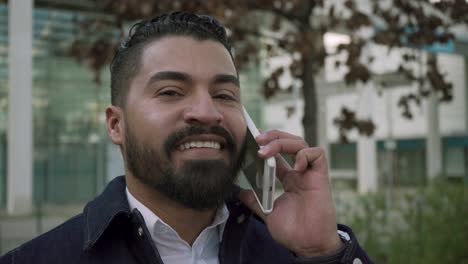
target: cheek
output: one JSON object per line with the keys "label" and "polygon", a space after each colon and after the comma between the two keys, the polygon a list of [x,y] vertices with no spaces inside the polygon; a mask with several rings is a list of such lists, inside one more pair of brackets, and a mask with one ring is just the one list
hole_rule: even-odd
{"label": "cheek", "polygon": [[176,120],[175,113],[170,111],[162,111],[154,110],[152,111],[141,111],[136,115],[134,115],[134,119],[131,123],[132,125],[131,129],[136,132],[134,132],[136,136],[140,137],[142,142],[145,144],[149,144],[153,146],[159,146],[163,144],[164,140],[166,140],[169,134],[174,131],[174,127],[177,122]]}
{"label": "cheek", "polygon": [[230,131],[236,142],[239,146],[242,145],[243,142],[245,138],[246,128],[247,130],[246,125],[242,115],[236,115],[232,117],[230,125]]}

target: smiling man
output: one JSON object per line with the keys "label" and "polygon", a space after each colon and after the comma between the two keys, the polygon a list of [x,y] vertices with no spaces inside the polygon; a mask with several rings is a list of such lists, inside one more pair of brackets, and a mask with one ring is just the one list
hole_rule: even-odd
{"label": "smiling man", "polygon": [[0,263],[237,263],[371,263],[348,227],[336,224],[335,210],[330,190],[326,159],[322,150],[308,146],[302,138],[280,131],[266,131],[255,139],[264,146],[258,155],[263,158],[278,157],[281,153],[295,156],[293,169],[278,158],[277,177],[283,184],[285,191],[275,202],[273,211],[267,215],[262,214],[252,192],[239,190],[234,183],[244,156],[246,125],[242,113],[241,90],[225,29],[211,17],[179,12],[160,16],[135,24],[116,54],[111,66],[111,91],[112,105],[106,109],[107,131],[112,142],[120,146],[125,165],[125,175],[111,181],[102,194],[88,204],[81,214],[49,232],[19,247],[1,258]]}
{"label": "smiling man", "polygon": [[[122,147],[126,166],[127,186],[131,194],[135,195],[137,199],[144,199],[156,191],[165,197],[191,210],[208,211],[221,205],[230,193],[241,162],[243,140],[246,132],[246,126],[243,120],[240,99],[240,90],[236,71],[228,52],[221,44],[213,41],[199,40],[186,36],[165,36],[142,50],[139,71],[129,83],[128,92],[120,104],[107,108],[108,128],[111,140]],[[113,67],[127,67],[116,62]],[[211,220],[211,213],[206,216]],[[124,90],[117,86],[112,88]]]}

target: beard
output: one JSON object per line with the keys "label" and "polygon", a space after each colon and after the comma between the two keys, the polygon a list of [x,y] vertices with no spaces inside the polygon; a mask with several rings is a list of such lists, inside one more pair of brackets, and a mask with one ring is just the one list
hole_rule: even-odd
{"label": "beard", "polygon": [[[201,211],[218,207],[232,194],[233,187],[245,155],[245,141],[239,150],[229,132],[220,126],[216,126],[208,128],[199,126],[190,126],[175,132],[168,136],[163,145],[163,149],[159,151],[147,144],[141,144],[126,125],[125,132],[125,154],[128,170],[139,180],[153,189],[185,207]],[[177,143],[185,137],[202,134],[214,134],[223,137],[226,143],[221,151],[227,150],[229,154],[229,161],[219,160],[186,160],[177,170],[171,160],[171,155],[178,148]]]}

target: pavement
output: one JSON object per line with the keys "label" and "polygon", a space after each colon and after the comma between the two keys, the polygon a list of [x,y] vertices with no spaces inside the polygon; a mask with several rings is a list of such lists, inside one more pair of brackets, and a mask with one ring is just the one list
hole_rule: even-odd
{"label": "pavement", "polygon": [[40,211],[36,211],[35,213],[28,215],[12,216],[8,215],[4,212],[0,212],[0,256],[15,248],[23,243],[32,239],[50,230],[64,222],[73,216],[80,213],[82,211],[83,205],[74,205],[70,206],[49,206]]}

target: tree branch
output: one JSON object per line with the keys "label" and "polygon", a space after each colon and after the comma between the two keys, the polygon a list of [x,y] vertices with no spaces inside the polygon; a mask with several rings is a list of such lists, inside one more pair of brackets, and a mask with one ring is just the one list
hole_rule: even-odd
{"label": "tree branch", "polygon": [[[292,23],[296,26],[300,28],[303,28],[304,26],[303,22],[302,22],[300,17],[294,16],[293,14],[280,9],[278,9],[270,5],[268,7],[260,4],[256,1],[247,1],[246,7],[249,9],[257,10],[261,12],[270,12],[273,14],[283,18],[284,19],[291,22]],[[233,8],[235,8],[234,5]]]}

